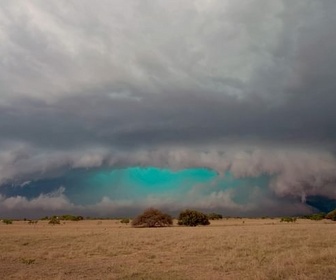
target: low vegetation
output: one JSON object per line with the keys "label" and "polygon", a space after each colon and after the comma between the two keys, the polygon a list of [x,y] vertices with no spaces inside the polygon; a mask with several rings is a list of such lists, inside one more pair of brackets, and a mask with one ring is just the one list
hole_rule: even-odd
{"label": "low vegetation", "polygon": [[82,216],[76,216],[68,214],[64,215],[62,215],[58,217],[59,220],[72,221],[80,221],[84,219]]}
{"label": "low vegetation", "polygon": [[280,221],[281,222],[293,223],[297,221],[297,218],[295,217],[282,217]]}
{"label": "low vegetation", "polygon": [[178,221],[178,225],[191,226],[205,225],[209,225],[210,223],[207,215],[201,212],[195,210],[185,209],[187,210],[183,211],[179,214]]}
{"label": "low vegetation", "polygon": [[223,216],[220,214],[214,213],[210,213],[208,214],[207,215],[208,219],[211,220],[219,220],[223,219]]}
{"label": "low vegetation", "polygon": [[56,225],[60,224],[60,220],[58,218],[54,217],[52,217],[48,223],[52,225]]}
{"label": "low vegetation", "polygon": [[320,212],[321,213],[316,213],[309,215],[305,215],[299,218],[314,220],[320,220],[327,219],[331,220],[336,221],[336,208],[328,213]]}
{"label": "low vegetation", "polygon": [[263,280],[276,279],[299,279],[303,280],[328,279],[335,279],[336,255],[335,231],[336,223],[331,220],[317,221],[299,218],[295,223],[281,223],[279,219],[265,219],[249,218],[239,219],[231,218],[212,221],[210,225],[205,227],[183,227],[176,225],[165,228],[132,228],[120,225],[120,220],[103,219],[101,227],[96,224],[102,220],[85,220],[81,222],[67,222],[61,226],[48,226],[48,221],[39,221],[35,229],[23,221],[14,221],[12,226],[0,223],[0,260],[0,279],[23,279],[28,280],[49,279],[182,279],[202,280],[207,279],[224,279],[228,280],[245,279]]}
{"label": "low vegetation", "polygon": [[133,227],[164,227],[171,226],[173,223],[172,217],[169,215],[160,211],[160,210],[154,208],[150,208],[146,210],[142,214],[133,219],[132,224]]}
{"label": "low vegetation", "polygon": [[130,223],[130,219],[128,218],[122,218],[120,221],[120,223],[126,224],[126,225]]}
{"label": "low vegetation", "polygon": [[3,219],[2,221],[3,223],[8,225],[13,223],[13,221],[9,219]]}
{"label": "low vegetation", "polygon": [[300,218],[305,219],[316,220],[320,220],[325,219],[326,215],[326,213],[322,212],[318,213],[313,213],[315,214],[301,216]]}
{"label": "low vegetation", "polygon": [[56,216],[58,215],[50,216],[51,217],[46,216],[39,219],[42,221],[45,220],[49,220],[56,219],[64,221],[79,221],[84,220],[84,217],[82,216],[73,215],[69,214],[64,214],[66,215],[62,215]]}
{"label": "low vegetation", "polygon": [[328,213],[325,217],[326,219],[330,219],[331,220],[336,221],[336,209]]}

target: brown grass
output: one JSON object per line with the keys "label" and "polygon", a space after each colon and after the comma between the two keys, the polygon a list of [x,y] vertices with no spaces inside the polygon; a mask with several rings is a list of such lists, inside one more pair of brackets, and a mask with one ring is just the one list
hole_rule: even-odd
{"label": "brown grass", "polygon": [[15,222],[11,225],[0,224],[0,279],[175,279],[325,279],[336,279],[336,222],[300,220],[294,224],[280,223],[278,219],[231,219],[220,221],[212,221],[210,226],[193,228],[175,226],[168,228],[132,228],[115,220],[68,222],[64,224],[52,226],[45,221],[32,226],[25,222]]}

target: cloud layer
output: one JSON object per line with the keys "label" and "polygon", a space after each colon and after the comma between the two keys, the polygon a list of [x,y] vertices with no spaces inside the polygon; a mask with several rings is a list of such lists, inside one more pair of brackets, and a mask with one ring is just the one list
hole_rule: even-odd
{"label": "cloud layer", "polygon": [[[267,174],[273,176],[268,188],[277,198],[299,199],[304,203],[309,196],[321,196],[336,200],[335,181],[336,99],[336,28],[336,4],[331,0],[300,0],[293,2],[283,0],[217,1],[128,1],[60,1],[50,2],[42,1],[24,2],[3,0],[0,9],[0,185],[60,176],[69,169],[84,168],[113,168],[135,166],[157,166],[175,170],[193,167],[208,167],[222,174],[229,170],[238,178]],[[3,198],[0,205],[32,204],[24,198]],[[226,201],[227,194],[217,193],[216,198],[219,204]]]}

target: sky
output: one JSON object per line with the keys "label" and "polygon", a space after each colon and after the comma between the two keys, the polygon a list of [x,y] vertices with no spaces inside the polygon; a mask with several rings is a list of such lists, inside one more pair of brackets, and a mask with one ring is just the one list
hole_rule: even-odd
{"label": "sky", "polygon": [[37,216],[66,213],[96,216],[132,216],[148,207],[156,207],[174,214],[186,208],[238,216],[302,215],[336,208],[336,16],[336,2],[332,0],[251,0],[233,1],[227,0],[145,1],[103,0],[97,2],[86,0],[30,1],[0,0],[0,216],[7,217]]}

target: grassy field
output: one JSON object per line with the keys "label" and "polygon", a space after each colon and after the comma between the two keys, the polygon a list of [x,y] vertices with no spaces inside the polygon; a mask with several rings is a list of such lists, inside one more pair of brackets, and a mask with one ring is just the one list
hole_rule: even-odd
{"label": "grassy field", "polygon": [[336,222],[324,220],[320,221],[299,220],[295,223],[280,223],[280,219],[230,219],[212,222],[210,226],[189,228],[175,226],[168,228],[133,228],[115,220],[68,222],[64,224],[52,226],[45,221],[40,221],[35,225],[30,225],[26,222],[15,222],[11,225],[0,224],[0,279],[148,279],[320,279],[336,279]]}

